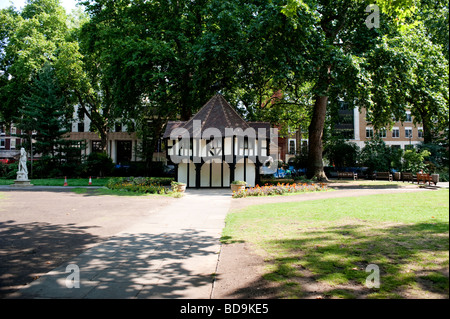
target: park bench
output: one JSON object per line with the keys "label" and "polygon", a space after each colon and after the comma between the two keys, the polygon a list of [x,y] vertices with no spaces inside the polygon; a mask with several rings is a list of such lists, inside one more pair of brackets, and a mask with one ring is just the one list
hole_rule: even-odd
{"label": "park bench", "polygon": [[411,173],[406,172],[402,172],[401,175],[402,182],[409,181],[411,181],[413,184],[415,180],[415,176]]}
{"label": "park bench", "polygon": [[421,181],[422,182],[426,185],[427,181],[430,186],[432,182],[436,185],[436,183],[437,182],[433,181],[432,176],[428,174],[424,174],[418,173],[417,176],[417,181],[419,185]]}
{"label": "park bench", "polygon": [[357,180],[358,176],[357,173],[351,172],[338,172],[338,179],[345,178],[352,178],[353,180]]}
{"label": "park bench", "polygon": [[380,179],[382,179],[392,181],[393,179],[392,174],[389,172],[377,172],[374,174],[374,178],[375,180]]}

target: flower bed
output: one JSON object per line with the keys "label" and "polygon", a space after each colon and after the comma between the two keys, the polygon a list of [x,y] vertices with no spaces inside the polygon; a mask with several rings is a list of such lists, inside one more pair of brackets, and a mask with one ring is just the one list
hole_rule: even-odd
{"label": "flower bed", "polygon": [[278,183],[277,185],[272,185],[266,184],[263,186],[256,185],[255,187],[242,190],[238,192],[233,192],[232,198],[242,198],[250,196],[262,196],[281,195],[298,193],[305,192],[322,191],[327,190],[327,185],[322,183],[314,184],[309,184],[305,183],[299,184],[295,183],[291,184]]}
{"label": "flower bed", "polygon": [[120,177],[118,178],[111,178],[106,185],[107,188],[115,190],[120,190],[140,193],[159,194],[167,194],[170,192],[170,188],[164,186],[170,185],[174,178],[143,177]]}

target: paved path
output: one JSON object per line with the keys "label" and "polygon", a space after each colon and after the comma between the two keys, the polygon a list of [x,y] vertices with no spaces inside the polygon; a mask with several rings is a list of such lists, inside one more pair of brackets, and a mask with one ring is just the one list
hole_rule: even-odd
{"label": "paved path", "polygon": [[[12,294],[11,298],[138,298],[170,298],[206,299],[211,298],[220,249],[220,238],[226,215],[232,205],[231,193],[229,189],[203,190],[188,190],[185,196],[150,214],[137,224],[129,223],[129,227],[103,242],[89,249]],[[355,190],[349,189],[326,193],[315,193],[301,199],[306,200],[317,199],[317,196],[332,197],[369,195],[375,193],[389,193],[398,189],[387,189],[375,190],[371,189]],[[76,277],[72,266],[79,270],[80,288],[67,288],[67,278]],[[254,200],[261,203],[280,200],[280,198],[252,198],[246,205]],[[421,191],[417,188],[409,190],[399,189],[397,191]],[[300,200],[292,197],[289,200]],[[234,200],[237,204],[241,200]]]}
{"label": "paved path", "polygon": [[[148,217],[140,223],[121,232],[104,242],[88,250],[38,279],[13,294],[12,298],[169,298],[182,298],[203,299],[210,298],[213,285],[213,275],[216,271],[218,256],[220,249],[220,239],[225,217],[229,209],[231,198],[229,189],[222,190],[188,190],[185,196]],[[80,288],[66,288],[67,277],[76,278],[76,273],[73,269],[79,269]]]}

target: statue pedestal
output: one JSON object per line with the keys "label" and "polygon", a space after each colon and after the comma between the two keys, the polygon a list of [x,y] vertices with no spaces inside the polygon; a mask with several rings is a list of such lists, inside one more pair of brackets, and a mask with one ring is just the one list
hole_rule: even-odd
{"label": "statue pedestal", "polygon": [[30,180],[16,180],[15,179],[14,184],[10,185],[12,187],[24,187],[35,186],[30,183]]}
{"label": "statue pedestal", "polygon": [[18,172],[17,174],[17,178],[11,186],[14,187],[26,187],[33,186],[28,179],[28,177],[25,173],[21,172]]}

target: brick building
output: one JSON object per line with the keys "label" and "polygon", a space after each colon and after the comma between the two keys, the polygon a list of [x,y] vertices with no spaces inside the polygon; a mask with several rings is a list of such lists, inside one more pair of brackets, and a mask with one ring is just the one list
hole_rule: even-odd
{"label": "brick building", "polygon": [[350,142],[354,142],[361,148],[365,147],[365,142],[377,135],[389,146],[403,149],[407,149],[423,142],[423,127],[419,124],[414,124],[414,119],[410,111],[406,111],[405,117],[405,121],[397,121],[389,128],[384,128],[376,131],[372,125],[367,119],[367,110],[363,108],[360,112],[358,108],[352,109],[346,109],[344,105],[339,112],[339,122],[335,126],[335,132],[346,138]]}
{"label": "brick building", "polygon": [[12,162],[19,157],[20,148],[22,143],[22,139],[19,136],[21,132],[13,124],[8,130],[6,123],[0,122],[0,161],[6,163]]}

